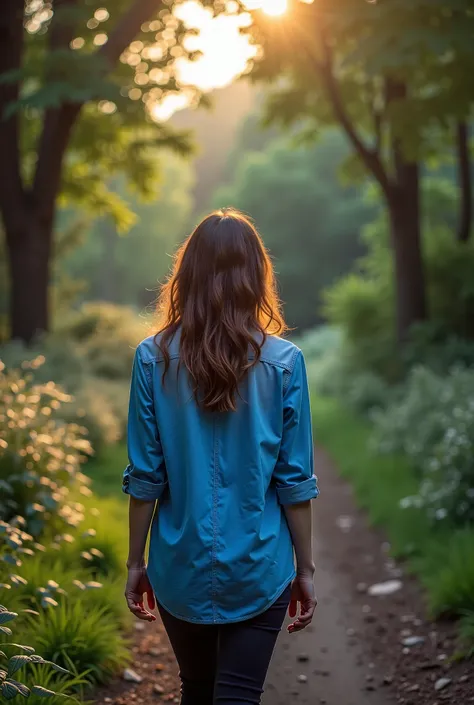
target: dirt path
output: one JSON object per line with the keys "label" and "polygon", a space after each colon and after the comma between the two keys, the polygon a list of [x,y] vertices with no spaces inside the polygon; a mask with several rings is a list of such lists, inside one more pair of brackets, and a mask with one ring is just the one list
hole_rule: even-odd
{"label": "dirt path", "polygon": [[290,702],[335,705],[390,705],[396,701],[386,688],[378,690],[377,666],[358,636],[363,626],[364,613],[353,601],[353,581],[347,579],[350,562],[361,559],[361,550],[367,550],[367,537],[359,531],[354,536],[355,510],[347,487],[339,481],[325,455],[317,451],[316,460],[322,495],[314,505],[316,584],[319,604],[313,625],[298,635],[289,635],[285,629],[280,639],[268,677],[264,705],[285,705]]}
{"label": "dirt path", "polygon": [[360,529],[354,534],[356,522],[355,511],[348,489],[336,476],[326,456],[318,451],[316,459],[322,495],[314,505],[316,579],[318,607],[313,625],[299,635],[289,635],[285,630],[281,636],[268,677],[264,705],[285,705],[290,702],[335,705],[390,705],[396,701],[393,694],[384,689],[378,689],[378,668],[360,636],[364,625],[364,613],[353,601],[354,584],[350,577],[352,561],[364,560],[360,552],[369,551],[373,536],[364,536]]}
{"label": "dirt path", "polygon": [[[319,606],[314,624],[302,633],[290,636],[284,631],[278,643],[267,681],[263,705],[394,705],[398,703],[405,705],[469,705],[474,702],[474,667],[472,663],[450,664],[450,658],[456,649],[453,625],[432,625],[426,620],[419,586],[388,558],[388,547],[382,534],[368,527],[364,514],[356,509],[350,487],[341,480],[327,456],[318,449],[316,459],[322,495],[315,503],[315,549]],[[146,626],[139,622],[135,637],[133,670],[143,679],[140,683],[128,683],[120,679],[99,692],[96,702],[121,705],[158,703],[162,701],[179,703],[177,671],[171,651],[161,625]],[[368,586],[390,580],[401,580],[402,587],[390,596],[374,597],[368,594]],[[411,637],[419,637],[420,643],[407,647],[401,642]]]}

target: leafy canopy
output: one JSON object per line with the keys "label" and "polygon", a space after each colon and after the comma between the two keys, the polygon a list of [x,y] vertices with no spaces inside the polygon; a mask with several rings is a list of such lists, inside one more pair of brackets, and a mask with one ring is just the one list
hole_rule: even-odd
{"label": "leafy canopy", "polygon": [[[201,99],[195,87],[181,85],[178,76],[179,59],[194,59],[197,54],[186,50],[186,39],[191,32],[173,13],[172,0],[146,0],[138,5],[130,0],[116,0],[104,3],[99,0],[58,0],[54,4],[45,0],[27,0],[24,11],[24,47],[21,65],[4,72],[0,77],[4,84],[20,84],[19,98],[6,106],[5,119],[17,112],[21,119],[22,142],[22,170],[26,185],[33,183],[39,140],[45,113],[76,103],[85,104],[68,147],[62,183],[60,205],[73,202],[101,214],[111,214],[123,229],[132,224],[132,216],[124,201],[108,188],[112,174],[124,172],[130,184],[141,196],[149,197],[153,194],[158,167],[157,151],[165,145],[185,155],[190,149],[189,134],[177,132],[156,118],[160,104],[169,96],[179,92],[185,92],[192,104]],[[136,19],[135,5],[145,18],[134,38],[124,51],[118,50],[128,20]]]}
{"label": "leafy canopy", "polygon": [[[270,21],[258,12],[250,29],[254,41],[263,46],[262,58],[253,69],[254,79],[271,83],[274,87],[267,105],[267,120],[286,126],[298,123],[305,138],[313,140],[323,126],[337,123],[346,130],[358,152],[365,151],[373,167],[374,159],[390,176],[389,137],[395,135],[408,158],[432,155],[440,147],[440,135],[453,121],[467,118],[472,110],[474,99],[471,88],[474,65],[474,8],[470,0],[394,0],[376,3],[359,0],[317,0],[311,4],[290,0],[288,15],[280,22]],[[403,85],[407,88],[389,99],[389,82]]]}

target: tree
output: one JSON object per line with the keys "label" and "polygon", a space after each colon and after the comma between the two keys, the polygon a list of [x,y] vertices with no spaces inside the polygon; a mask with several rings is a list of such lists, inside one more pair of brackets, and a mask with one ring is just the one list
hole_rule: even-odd
{"label": "tree", "polygon": [[[427,317],[421,240],[420,164],[435,153],[441,142],[453,141],[455,124],[468,121],[474,101],[470,84],[474,65],[474,14],[470,0],[397,0],[375,4],[356,0],[317,0],[312,4],[291,0],[288,17],[279,24],[257,13],[250,31],[263,50],[263,59],[255,64],[254,79],[273,83],[275,88],[267,106],[268,121],[286,125],[305,124],[304,133],[308,140],[315,139],[322,125],[340,125],[349,140],[359,163],[376,181],[387,205],[395,264],[397,328],[399,342],[405,340],[411,325]],[[461,172],[464,197],[463,216],[459,231],[465,234],[470,217],[466,160],[466,143],[460,140],[464,161]]]}
{"label": "tree", "polygon": [[[156,296],[157,282],[166,276],[172,261],[171,257],[177,243],[186,233],[193,201],[191,195],[193,177],[190,163],[167,153],[162,159],[162,184],[156,198],[147,203],[141,203],[134,199],[131,204],[137,220],[125,236],[121,236],[110,216],[96,220],[88,230],[81,246],[74,248],[62,264],[62,270],[74,281],[86,280],[83,298],[95,300],[99,299],[140,308],[150,303]],[[126,191],[123,177],[116,186],[118,196]],[[77,218],[77,210],[69,214],[69,219],[73,221]]]}
{"label": "tree", "polygon": [[59,196],[104,213],[111,213],[124,226],[131,215],[118,198],[105,187],[113,173],[124,171],[132,185],[142,193],[150,192],[157,166],[156,150],[166,144],[183,151],[188,147],[184,136],[152,121],[153,106],[171,92],[182,90],[175,73],[175,60],[186,53],[183,44],[186,33],[182,24],[171,13],[169,0],[115,0],[106,7],[96,0],[4,0],[0,17],[0,204],[8,255],[11,285],[10,296],[11,336],[30,341],[36,333],[49,328],[48,287],[57,201]]}
{"label": "tree", "polygon": [[[214,197],[215,207],[233,206],[251,214],[258,226],[274,260],[289,326],[305,329],[323,320],[320,312],[322,291],[350,269],[354,261],[364,251],[359,243],[360,230],[374,217],[375,208],[366,201],[361,188],[350,185],[343,185],[338,177],[338,168],[347,157],[349,149],[343,136],[335,130],[327,130],[319,143],[308,148],[296,148],[283,138],[275,139],[259,151],[246,151],[236,165],[234,179],[230,185],[219,190]],[[248,141],[248,131],[244,129],[240,140],[245,145]]]}

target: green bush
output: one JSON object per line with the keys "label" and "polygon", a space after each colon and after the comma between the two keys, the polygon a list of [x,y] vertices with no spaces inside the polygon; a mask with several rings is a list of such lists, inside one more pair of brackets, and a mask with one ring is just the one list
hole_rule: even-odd
{"label": "green bush", "polygon": [[[124,433],[124,421],[117,413],[117,404],[112,402],[109,390],[104,391],[103,381],[94,377],[88,376],[84,378],[82,387],[76,393],[69,404],[61,409],[61,417],[65,422],[78,423],[84,428],[95,454],[101,454],[105,447],[116,442],[122,438]],[[124,383],[123,397],[128,394],[128,387]],[[120,412],[122,416],[127,413],[128,405],[125,401],[125,411]]]}
{"label": "green bush", "polygon": [[54,332],[40,337],[29,347],[15,340],[2,346],[2,360],[8,370],[20,369],[34,375],[35,383],[46,384],[52,379],[66,392],[72,395],[68,403],[53,410],[52,417],[71,423],[78,423],[87,430],[88,437],[96,453],[101,453],[106,446],[123,438],[125,434],[128,405],[129,382],[133,358],[137,344],[150,332],[150,324],[131,308],[98,302],[84,304],[80,309],[59,321]]}
{"label": "green bush", "polygon": [[150,325],[144,319],[140,319],[135,311],[131,308],[103,302],[85,303],[78,311],[57,327],[60,333],[75,341],[87,364],[89,372],[93,375],[115,380],[120,379],[128,380],[136,346],[149,332]]}
{"label": "green bush", "polygon": [[428,590],[430,612],[436,617],[443,616],[462,617],[466,609],[474,610],[474,564],[473,557],[474,545],[472,529],[465,529],[452,533],[447,541],[437,550],[433,547],[431,559],[431,564],[427,562],[424,583]]}
{"label": "green bush", "polygon": [[124,664],[129,656],[124,641],[116,624],[106,606],[90,605],[87,598],[72,601],[63,598],[55,609],[43,610],[27,631],[29,641],[44,654],[45,658],[53,660],[66,667],[72,662],[79,672],[84,671],[88,682],[95,683],[103,682]]}
{"label": "green bush", "polygon": [[52,379],[70,393],[72,393],[81,388],[87,370],[85,360],[80,354],[78,347],[74,342],[64,337],[49,334],[43,335],[35,341],[33,345],[27,346],[19,340],[11,341],[2,345],[1,358],[7,369],[23,369],[34,373],[36,383],[47,383]]}
{"label": "green bush", "polygon": [[404,393],[400,399],[375,415],[375,443],[378,450],[384,453],[402,452],[412,461],[420,476],[420,486],[417,494],[404,498],[402,506],[413,506],[423,508],[432,519],[441,520],[446,519],[460,523],[466,523],[474,519],[474,369],[454,369],[446,376],[439,376],[430,370],[422,367],[416,367],[411,373],[404,387]]}
{"label": "green bush", "polygon": [[[87,454],[92,454],[92,449],[81,426],[77,424],[67,424],[53,417],[62,404],[70,403],[71,397],[52,382],[36,385],[31,374],[24,375],[18,370],[6,371],[0,361],[0,477],[3,500],[0,504],[0,514],[7,520],[17,515],[26,518],[25,530],[38,537],[48,528],[60,534],[68,527],[77,526],[83,518],[83,508],[80,502],[71,500],[71,491],[76,490],[85,496],[91,492],[88,487],[90,480],[81,471],[81,466]],[[42,359],[38,358],[29,364],[34,367],[41,366]]]}
{"label": "green bush", "polygon": [[347,391],[347,364],[341,330],[332,326],[320,326],[307,332],[299,338],[295,338],[295,343],[301,348],[305,356],[309,384],[311,388],[324,396],[339,396]]}
{"label": "green bush", "polygon": [[[6,669],[0,668],[0,694],[6,701],[19,696],[32,700],[36,696],[40,698],[50,698],[56,696],[59,691],[46,688],[44,684],[44,679],[34,679],[34,683],[24,682],[25,678],[20,681],[18,672],[28,666],[46,665],[59,673],[69,676],[71,671],[35,653],[35,649],[30,645],[19,644],[5,640],[4,635],[8,636],[12,635],[11,625],[14,620],[18,618],[18,613],[0,605],[0,634],[2,638],[0,645],[7,651],[0,650],[0,661],[6,661]],[[62,695],[67,687],[77,686],[80,679],[63,679],[60,685]]]}
{"label": "green bush", "polygon": [[348,385],[347,401],[355,411],[364,415],[370,415],[374,411],[384,409],[388,404],[393,392],[385,381],[379,376],[369,371],[367,371],[353,377]]}
{"label": "green bush", "polygon": [[311,361],[320,359],[339,347],[341,343],[341,339],[342,335],[340,329],[334,326],[324,325],[308,330],[302,335],[294,339],[295,344],[301,348],[307,361]]}
{"label": "green bush", "polygon": [[393,254],[388,235],[387,222],[379,220],[366,228],[363,237],[369,253],[357,262],[353,272],[339,280],[325,292],[325,313],[330,323],[340,327],[344,335],[345,352],[354,374],[365,369],[382,376],[390,382],[400,382],[412,364],[424,364],[438,371],[446,371],[457,361],[474,364],[474,241],[459,243],[451,229],[444,225],[435,227],[429,223],[425,229],[423,248],[428,304],[430,323],[415,328],[411,333],[411,341],[402,353],[397,346],[395,336],[395,303]]}
{"label": "green bush", "polygon": [[404,364],[408,370],[416,365],[421,364],[439,374],[445,374],[455,366],[463,366],[467,367],[474,366],[474,341],[461,338],[452,334],[443,326],[432,322],[414,325],[410,333],[410,341],[403,353]]}
{"label": "green bush", "polygon": [[315,427],[319,441],[335,460],[341,473],[352,483],[359,504],[366,509],[371,522],[382,527],[389,541],[394,555],[407,561],[406,568],[420,578],[425,587],[429,608],[434,617],[448,615],[461,618],[460,625],[464,651],[474,653],[474,561],[474,527],[457,529],[447,522],[438,522],[433,526],[425,511],[413,506],[402,508],[399,502],[406,496],[415,493],[419,482],[411,463],[404,455],[396,454],[376,455],[370,447],[371,424],[357,416],[344,404],[336,400],[313,397],[313,415]]}
{"label": "green bush", "polygon": [[[128,622],[129,614],[123,596],[123,572],[125,544],[124,527],[121,519],[123,503],[104,502],[104,515],[90,507],[85,508],[89,518],[86,529],[73,529],[70,534],[57,536],[41,545],[23,531],[20,522],[0,523],[0,602],[6,594],[11,608],[25,613],[20,625],[21,639],[40,650],[46,658],[57,661],[59,665],[81,675],[83,685],[101,682],[126,661],[127,655],[121,631]],[[32,621],[29,614],[33,609],[36,619]],[[100,579],[107,576],[105,584]]]}

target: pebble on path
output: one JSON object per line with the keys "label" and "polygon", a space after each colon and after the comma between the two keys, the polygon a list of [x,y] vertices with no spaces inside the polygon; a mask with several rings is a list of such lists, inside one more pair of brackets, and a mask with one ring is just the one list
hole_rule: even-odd
{"label": "pebble on path", "polygon": [[412,647],[424,643],[425,639],[424,637],[420,636],[408,636],[402,640],[402,645],[406,647]]}
{"label": "pebble on path", "polygon": [[435,691],[439,691],[451,684],[452,680],[449,678],[439,678],[435,683],[434,687]]}
{"label": "pebble on path", "polygon": [[136,683],[141,683],[142,681],[142,677],[132,669],[128,668],[126,668],[123,673],[123,679],[126,681]]}

